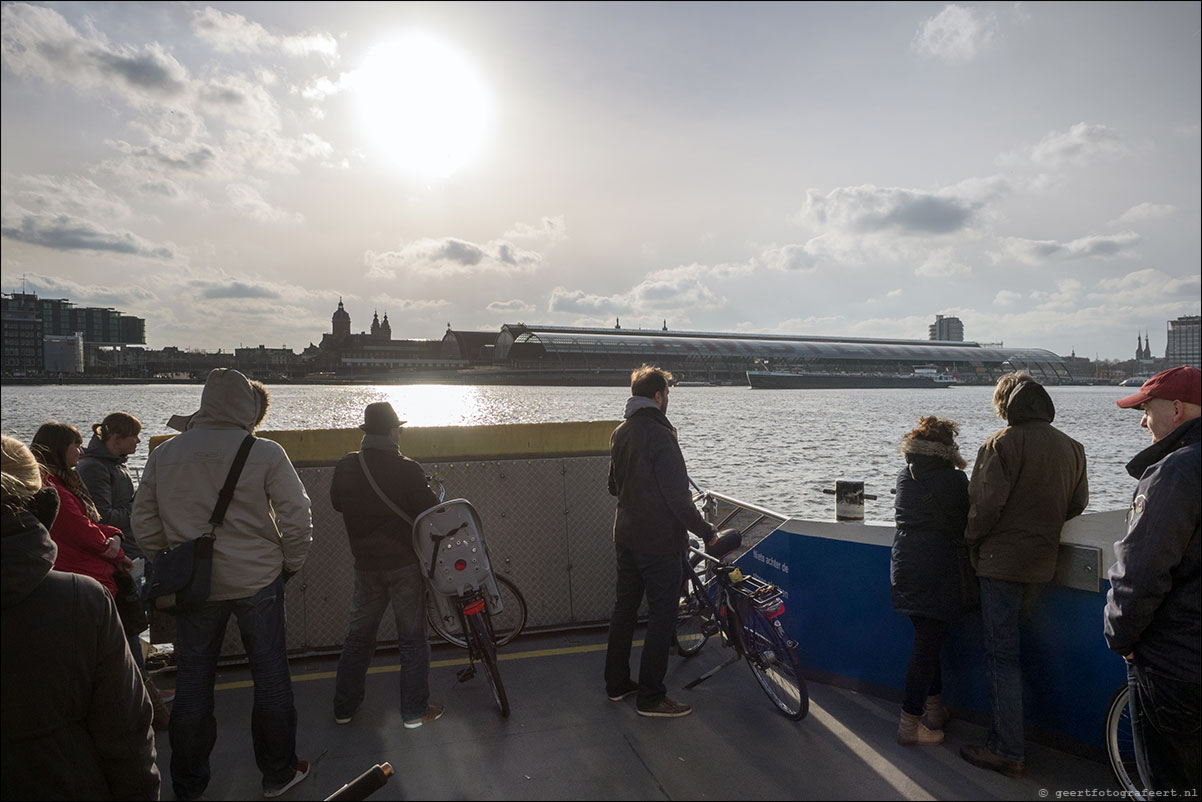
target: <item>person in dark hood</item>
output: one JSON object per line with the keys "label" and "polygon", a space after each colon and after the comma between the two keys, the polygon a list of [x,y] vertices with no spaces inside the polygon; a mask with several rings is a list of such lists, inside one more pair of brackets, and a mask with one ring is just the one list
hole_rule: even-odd
{"label": "person in dark hood", "polygon": [[1144,787],[1162,795],[1197,795],[1199,786],[1202,718],[1199,713],[1202,667],[1202,561],[1200,555],[1202,460],[1202,373],[1196,368],[1184,366],[1160,372],[1144,383],[1139,392],[1116,402],[1119,407],[1142,410],[1141,426],[1148,429],[1154,442],[1126,465],[1129,474],[1138,480],[1129,512],[1127,535],[1115,545],[1115,565],[1110,569],[1104,630],[1109,648],[1126,659],[1137,765]]}
{"label": "person in dark hood", "polygon": [[[57,549],[46,528],[57,512],[58,496],[52,487],[43,488],[37,462],[23,443],[6,435],[2,439],[2,546],[0,590],[3,677],[0,713],[2,740],[0,783],[2,799],[102,800],[117,799],[158,800],[160,789],[150,701],[128,649],[114,602],[108,592],[91,577],[53,570]],[[53,655],[53,659],[31,659],[37,655]]]}
{"label": "person in dark hood", "polygon": [[[631,397],[627,401],[623,423],[611,435],[611,457],[608,482],[610,493],[618,498],[614,527],[614,542],[617,566],[616,599],[610,622],[604,675],[608,699],[616,702],[637,694],[638,715],[654,717],[680,717],[690,714],[691,708],[668,697],[664,681],[684,575],[683,570],[689,530],[708,542],[717,536],[713,526],[706,522],[692,501],[685,464],[674,429],[666,416],[672,374],[645,364],[631,375]],[[632,680],[629,661],[638,610],[645,594],[649,612],[637,683]]]}
{"label": "person in dark hood", "polygon": [[961,755],[967,762],[1017,778],[1025,774],[1025,754],[1019,631],[1019,620],[1031,611],[1042,588],[1054,577],[1061,529],[1066,521],[1082,513],[1089,501],[1085,454],[1082,445],[1052,426],[1056,409],[1046,390],[1027,373],[1008,373],[998,380],[993,399],[998,416],[1007,420],[1008,426],[987,439],[978,452],[969,487],[970,505],[966,534],[980,586],[986,664],[993,716],[986,745],[963,745]]}
{"label": "person in dark hood", "polygon": [[891,587],[894,609],[911,618],[915,633],[911,658],[908,665],[897,741],[903,745],[934,745],[943,742],[943,729],[950,715],[942,702],[940,659],[949,624],[969,610],[966,600],[975,597],[974,588],[962,588],[961,581],[977,582],[969,567],[959,564],[968,559],[964,536],[969,504],[966,464],[954,440],[960,429],[956,422],[923,416],[917,427],[903,437],[900,448],[906,463],[897,476],[895,503],[896,532],[891,551]]}

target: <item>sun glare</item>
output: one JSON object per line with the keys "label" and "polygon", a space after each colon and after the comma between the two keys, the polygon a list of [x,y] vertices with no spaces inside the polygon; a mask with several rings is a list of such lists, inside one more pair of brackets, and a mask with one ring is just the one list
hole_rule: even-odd
{"label": "sun glare", "polygon": [[425,179],[446,178],[478,154],[487,135],[491,114],[491,101],[485,86],[466,57],[443,41],[423,33],[411,33],[372,49],[358,73],[356,84],[366,134],[381,152],[403,169]]}

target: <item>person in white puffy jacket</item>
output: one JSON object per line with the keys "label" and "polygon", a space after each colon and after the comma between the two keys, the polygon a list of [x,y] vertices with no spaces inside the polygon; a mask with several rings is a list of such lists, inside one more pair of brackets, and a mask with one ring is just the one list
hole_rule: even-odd
{"label": "person in white puffy jacket", "polygon": [[[176,696],[170,722],[171,778],[177,799],[200,798],[211,778],[209,759],[217,736],[212,702],[217,661],[230,614],[236,615],[255,686],[252,728],[256,760],[263,774],[263,795],[276,797],[306,777],[310,766],[295,754],[297,722],[285,641],[284,583],[303,566],[312,541],[310,500],[284,449],[272,440],[255,440],[221,525],[215,529],[210,598],[178,614],[175,652],[177,664]],[[152,566],[160,550],[176,546],[211,530],[208,522],[239,446],[263,419],[270,399],[264,388],[233,369],[214,369],[205,382],[199,411],[188,417],[175,416],[169,424],[183,432],[151,451],[134,503],[132,529]]]}

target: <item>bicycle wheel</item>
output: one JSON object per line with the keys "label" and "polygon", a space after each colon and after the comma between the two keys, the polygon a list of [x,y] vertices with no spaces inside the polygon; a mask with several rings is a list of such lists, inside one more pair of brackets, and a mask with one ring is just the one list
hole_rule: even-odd
{"label": "bicycle wheel", "polygon": [[471,639],[473,657],[478,658],[484,667],[484,672],[502,716],[507,718],[510,711],[507,696],[498,669],[496,654],[496,645],[487,620],[487,612],[483,610],[477,613],[465,616]]}
{"label": "bicycle wheel", "polygon": [[[522,632],[527,620],[527,606],[524,597],[513,582],[507,576],[495,574],[503,608],[502,612],[491,619],[497,647],[506,645]],[[426,593],[426,616],[431,628],[444,640],[461,648],[466,648],[467,642],[463,636],[457,615],[442,619],[431,595]]]}
{"label": "bicycle wheel", "polygon": [[1105,742],[1111,767],[1120,788],[1128,798],[1143,801],[1142,786],[1136,760],[1129,703],[1129,687],[1124,685],[1115,691],[1109,704],[1105,721]]}
{"label": "bicycle wheel", "polygon": [[790,646],[777,622],[766,618],[749,600],[743,599],[740,605],[741,637],[744,655],[760,686],[779,711],[792,720],[799,720],[807,716],[809,703],[808,692],[794,648]]}
{"label": "bicycle wheel", "polygon": [[709,632],[714,631],[710,609],[697,595],[705,591],[689,580],[686,584],[686,593],[680,598],[675,633],[678,654],[684,657],[691,657],[699,653],[709,638]]}

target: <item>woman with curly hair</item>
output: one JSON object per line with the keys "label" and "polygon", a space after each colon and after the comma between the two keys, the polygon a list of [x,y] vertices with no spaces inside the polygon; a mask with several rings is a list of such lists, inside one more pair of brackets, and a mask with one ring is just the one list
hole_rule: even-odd
{"label": "woman with curly hair", "polygon": [[894,609],[910,617],[915,631],[913,650],[908,667],[897,742],[904,745],[933,745],[943,742],[943,728],[950,715],[941,700],[940,656],[949,625],[971,607],[971,588],[962,586],[960,561],[968,559],[964,536],[969,508],[968,481],[963,469],[967,466],[954,440],[960,429],[956,423],[932,416],[921,418],[918,427],[904,436],[899,449],[907,461],[897,477],[895,504],[896,532],[892,548],[890,576]]}
{"label": "woman with curly hair", "polygon": [[40,464],[43,480],[58,491],[60,499],[59,513],[50,530],[51,539],[58,545],[58,554],[54,566],[56,570],[86,575],[96,579],[115,597],[117,590],[113,570],[131,571],[132,563],[123,551],[121,529],[100,523],[101,516],[86,487],[75,469],[83,453],[81,434],[74,426],[50,421],[40,427],[32,440],[31,449]]}

